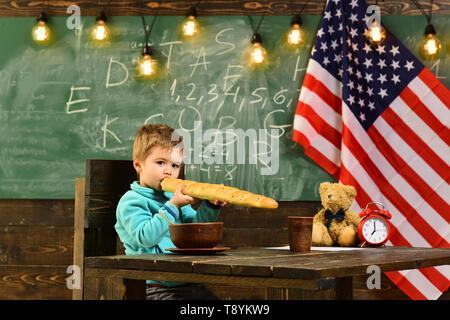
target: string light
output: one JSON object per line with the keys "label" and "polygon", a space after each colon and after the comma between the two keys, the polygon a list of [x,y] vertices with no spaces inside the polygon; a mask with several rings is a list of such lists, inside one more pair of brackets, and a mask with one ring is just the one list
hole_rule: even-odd
{"label": "string light", "polygon": [[102,11],[96,20],[97,20],[97,24],[92,28],[91,35],[93,40],[99,41],[103,41],[108,39],[110,34],[109,28],[107,27],[106,22],[106,15],[104,11]]}
{"label": "string light", "polygon": [[139,64],[139,72],[141,76],[146,77],[150,77],[155,75],[157,71],[157,61],[151,57],[152,53],[149,45],[146,43],[142,52],[142,54],[143,58],[141,60]]}
{"label": "string light", "polygon": [[383,26],[382,25],[377,23],[376,20],[372,20],[372,25],[370,28],[366,29],[366,33],[365,33],[367,38],[372,45],[378,45],[384,41],[386,37],[386,32]]}
{"label": "string light", "polygon": [[253,36],[251,41],[253,45],[251,50],[250,53],[250,63],[253,65],[259,65],[263,64],[266,60],[266,51],[262,45],[261,46],[262,41],[261,36],[257,33],[256,32]]}
{"label": "string light", "polygon": [[41,12],[39,18],[37,19],[38,23],[36,25],[32,30],[32,38],[38,43],[42,43],[40,44],[47,43],[50,39],[51,33],[50,29],[46,23],[47,21],[47,17],[45,13],[46,12]]}
{"label": "string light", "polygon": [[196,19],[196,11],[195,7],[191,7],[188,13],[187,18],[183,23],[182,26],[183,35],[189,38],[195,37],[199,32],[199,24],[197,20]]}
{"label": "string light", "polygon": [[258,67],[264,65],[267,61],[267,54],[265,48],[261,45],[262,39],[258,32],[263,20],[265,16],[263,15],[260,20],[257,27],[254,26],[252,18],[244,7],[250,22],[253,31],[253,35],[251,40],[252,46],[249,56],[250,64],[251,66]]}
{"label": "string light", "polygon": [[147,26],[145,20],[143,16],[141,16],[143,24],[145,35],[145,44],[142,53],[142,58],[138,65],[138,71],[140,76],[144,78],[151,78],[155,76],[157,72],[157,60],[152,58],[152,52],[149,45],[149,40],[151,32],[157,16],[155,15],[149,30],[147,30]]}
{"label": "string light", "polygon": [[300,27],[302,23],[301,15],[297,14],[293,17],[291,24],[291,28],[288,30],[287,37],[287,42],[290,46],[295,47],[299,47],[302,43],[304,39],[304,36],[303,31]]}
{"label": "string light", "polygon": [[429,14],[427,14],[421,4],[416,0],[412,0],[416,7],[421,10],[422,13],[425,17],[427,21],[427,25],[425,29],[425,40],[421,46],[420,53],[422,57],[426,60],[431,60],[438,56],[441,50],[441,44],[439,40],[435,37],[436,31],[431,23],[432,16],[433,10],[433,4],[434,0],[430,0],[430,5]]}
{"label": "string light", "polygon": [[422,46],[422,51],[425,58],[426,59],[434,59],[440,53],[441,49],[441,44],[439,40],[435,37],[436,33],[436,32],[432,24],[428,24],[425,30],[425,34],[426,38]]}

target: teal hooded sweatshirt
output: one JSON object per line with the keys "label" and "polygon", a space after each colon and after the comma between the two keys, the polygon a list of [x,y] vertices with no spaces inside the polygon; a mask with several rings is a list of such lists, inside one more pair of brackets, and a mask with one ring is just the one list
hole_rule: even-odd
{"label": "teal hooded sweatshirt", "polygon": [[[168,219],[174,223],[215,222],[221,207],[212,204],[204,200],[196,212],[189,204],[179,209],[174,205],[170,201],[174,194],[169,192],[158,191],[150,188],[140,186],[137,180],[130,185],[131,189],[122,196],[118,204],[116,211],[116,215],[117,221],[115,225],[115,229],[125,248],[126,255],[147,254],[153,254],[170,253],[164,249],[177,248],[171,240],[169,230],[169,222],[161,216],[160,212]],[[147,283],[169,286],[169,287],[182,285],[185,283],[147,280]]]}

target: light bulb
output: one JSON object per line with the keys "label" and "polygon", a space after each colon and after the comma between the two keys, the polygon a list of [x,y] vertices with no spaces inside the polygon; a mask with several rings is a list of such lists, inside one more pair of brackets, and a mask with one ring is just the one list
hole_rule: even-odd
{"label": "light bulb", "polygon": [[366,36],[371,44],[376,45],[377,45],[383,42],[386,37],[386,32],[383,26],[379,24],[377,24],[375,20],[374,20],[371,27],[370,28],[366,30]]}
{"label": "light bulb", "polygon": [[32,36],[34,40],[35,41],[39,43],[44,43],[50,40],[50,33],[51,35],[50,28],[46,25],[47,18],[43,11],[38,19],[38,23],[36,25],[32,30]]}
{"label": "light bulb", "polygon": [[259,34],[255,33],[253,36],[252,41],[253,45],[251,50],[250,53],[250,63],[253,65],[259,65],[263,64],[266,60],[266,51],[263,46],[262,48],[261,41],[262,43],[261,38]]}
{"label": "light bulb", "polygon": [[140,62],[139,65],[139,72],[141,76],[146,77],[150,77],[156,74],[157,68],[157,61],[151,58],[151,52],[150,48],[147,44],[142,53],[143,57]]}
{"label": "light bulb", "polygon": [[422,46],[422,50],[425,59],[430,59],[430,60],[436,57],[440,52],[441,48],[441,44],[439,40],[435,37],[436,32],[432,24],[428,25],[425,31],[426,36],[426,40],[424,42]]}
{"label": "light bulb", "polygon": [[106,24],[106,15],[104,11],[103,10],[97,18],[97,24],[92,28],[91,35],[93,40],[100,41],[106,40],[108,39],[110,34],[109,29]]}
{"label": "light bulb", "polygon": [[199,25],[195,17],[193,16],[189,16],[185,21],[183,24],[183,34],[188,37],[193,37],[197,35],[199,30]]}
{"label": "light bulb", "polygon": [[297,47],[300,46],[304,39],[303,31],[300,27],[302,23],[302,21],[300,15],[295,15],[291,23],[291,27],[288,31],[287,36],[287,41],[289,45],[293,47]]}
{"label": "light bulb", "polygon": [[192,37],[196,36],[199,32],[199,25],[197,20],[196,19],[196,11],[194,7],[192,7],[189,11],[187,19],[183,22],[182,29],[184,36],[192,38]]}
{"label": "light bulb", "polygon": [[105,40],[109,38],[109,28],[108,28],[103,20],[98,20],[97,24],[93,27],[91,34],[91,35],[94,40],[101,41]]}

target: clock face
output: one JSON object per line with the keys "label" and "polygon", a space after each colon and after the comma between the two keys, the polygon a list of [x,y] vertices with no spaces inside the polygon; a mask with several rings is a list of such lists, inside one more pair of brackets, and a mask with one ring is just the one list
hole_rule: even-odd
{"label": "clock face", "polygon": [[378,217],[369,217],[365,222],[362,228],[362,233],[366,241],[373,244],[378,244],[384,242],[388,236],[389,232],[388,226],[386,221]]}

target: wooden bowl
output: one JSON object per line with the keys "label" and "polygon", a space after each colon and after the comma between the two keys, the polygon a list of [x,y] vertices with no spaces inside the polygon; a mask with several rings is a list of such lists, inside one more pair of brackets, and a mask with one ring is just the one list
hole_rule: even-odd
{"label": "wooden bowl", "polygon": [[195,223],[173,224],[169,224],[170,238],[177,248],[211,248],[216,246],[222,238],[223,222],[212,222],[210,223]]}

